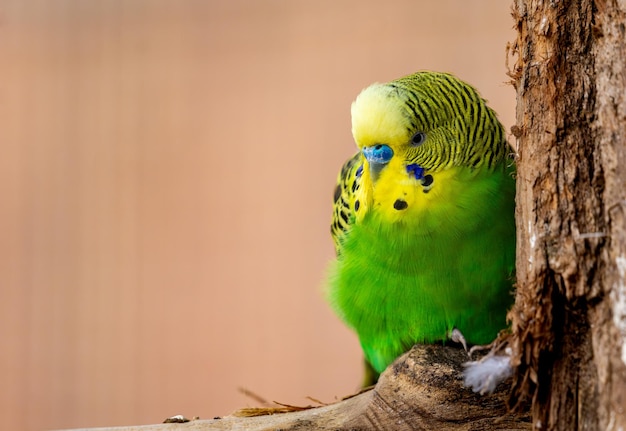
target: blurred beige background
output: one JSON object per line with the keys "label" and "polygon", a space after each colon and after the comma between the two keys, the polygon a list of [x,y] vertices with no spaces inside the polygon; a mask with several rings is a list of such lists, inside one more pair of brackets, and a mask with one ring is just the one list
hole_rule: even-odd
{"label": "blurred beige background", "polygon": [[237,391],[242,386],[270,399],[293,404],[309,404],[306,395],[328,402],[356,390],[361,377],[361,357],[357,340],[328,309],[322,294],[325,267],[334,254],[329,233],[332,189],[338,167],[354,150],[350,132],[349,104],[363,87],[423,69],[450,71],[474,84],[498,111],[508,130],[514,119],[514,93],[505,76],[505,43],[513,38],[508,2],[500,0],[465,2],[457,0],[324,1],[76,0],[0,0],[0,343],[0,414],[3,429],[23,430],[153,423],[175,414],[208,418],[256,403]]}

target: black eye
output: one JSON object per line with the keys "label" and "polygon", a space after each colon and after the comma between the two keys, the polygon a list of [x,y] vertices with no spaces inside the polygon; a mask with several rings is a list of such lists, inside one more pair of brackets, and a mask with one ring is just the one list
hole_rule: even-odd
{"label": "black eye", "polygon": [[411,139],[411,145],[416,146],[418,146],[425,142],[426,137],[426,134],[422,132],[416,132]]}

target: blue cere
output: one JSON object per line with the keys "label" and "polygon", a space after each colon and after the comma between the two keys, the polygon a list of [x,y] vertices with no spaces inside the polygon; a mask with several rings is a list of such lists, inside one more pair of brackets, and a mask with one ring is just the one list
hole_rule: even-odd
{"label": "blue cere", "polygon": [[364,147],[362,150],[363,154],[367,160],[371,164],[377,164],[381,165],[386,164],[390,161],[393,156],[394,152],[388,145],[382,144],[378,144],[374,146]]}
{"label": "blue cere", "polygon": [[424,178],[424,168],[423,168],[417,164],[411,164],[406,166],[407,172],[409,175],[413,175],[414,176],[416,180],[420,180]]}

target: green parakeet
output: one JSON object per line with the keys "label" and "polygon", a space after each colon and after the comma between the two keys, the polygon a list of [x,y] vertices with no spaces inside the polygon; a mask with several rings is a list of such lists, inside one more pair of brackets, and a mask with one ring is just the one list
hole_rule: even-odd
{"label": "green parakeet", "polygon": [[514,219],[515,169],[502,125],[474,88],[448,73],[420,72],[385,84],[374,84],[363,90],[352,104],[352,132],[359,151],[343,165],[338,178],[331,229],[337,254],[329,270],[329,301],[341,318],[357,333],[367,361],[377,376],[396,358],[417,343],[444,341],[460,330],[469,344],[487,344],[506,326],[505,315],[513,300],[512,289],[515,260],[515,224]]}

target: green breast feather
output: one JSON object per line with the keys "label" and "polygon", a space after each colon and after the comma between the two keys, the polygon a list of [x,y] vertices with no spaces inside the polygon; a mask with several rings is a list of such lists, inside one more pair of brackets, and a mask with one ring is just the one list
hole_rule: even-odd
{"label": "green breast feather", "polygon": [[338,254],[329,271],[329,301],[338,314],[358,334],[367,362],[379,374],[397,357],[416,343],[429,343],[446,340],[454,328],[460,330],[469,344],[487,344],[506,326],[505,315],[511,303],[515,253],[514,197],[515,193],[514,166],[502,127],[495,114],[472,87],[449,74],[422,72],[385,84],[374,84],[363,91],[352,105],[352,130],[359,152],[345,163],[339,175],[331,230]]}

